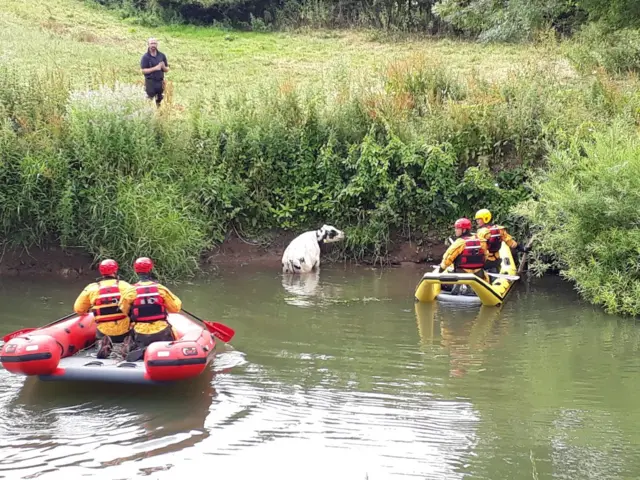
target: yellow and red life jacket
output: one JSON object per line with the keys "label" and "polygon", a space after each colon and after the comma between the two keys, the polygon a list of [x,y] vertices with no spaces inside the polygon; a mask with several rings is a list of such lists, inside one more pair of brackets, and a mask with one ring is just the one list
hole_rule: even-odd
{"label": "yellow and red life jacket", "polygon": [[465,244],[463,252],[455,259],[454,263],[456,268],[473,269],[479,269],[484,267],[486,251],[483,245],[484,242],[474,236],[466,236],[468,237],[463,237]]}
{"label": "yellow and red life jacket", "polygon": [[160,294],[157,283],[153,283],[149,285],[142,285],[136,282],[136,297],[131,308],[131,320],[140,323],[160,321],[167,319],[167,312],[164,300]]}
{"label": "yellow and red life jacket", "polygon": [[496,225],[486,227],[489,229],[490,236],[487,240],[487,248],[490,253],[493,254],[499,251],[501,247],[502,239],[502,233],[503,227]]}
{"label": "yellow and red life jacket", "polygon": [[128,317],[118,307],[121,297],[121,295],[118,284],[118,279],[116,283],[112,285],[104,285],[100,282],[98,282],[99,289],[98,292],[98,296],[95,301],[95,305],[90,308],[92,312],[96,323],[119,321]]}

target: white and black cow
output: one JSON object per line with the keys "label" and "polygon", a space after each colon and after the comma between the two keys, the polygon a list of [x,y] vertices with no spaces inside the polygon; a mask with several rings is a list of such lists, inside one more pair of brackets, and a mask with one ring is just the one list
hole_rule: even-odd
{"label": "white and black cow", "polygon": [[301,234],[292,241],[285,250],[282,259],[282,263],[283,273],[306,273],[314,270],[318,270],[320,263],[320,244],[325,243],[333,243],[343,240],[345,236],[343,232],[330,225],[323,225],[320,229],[313,231],[308,231]]}

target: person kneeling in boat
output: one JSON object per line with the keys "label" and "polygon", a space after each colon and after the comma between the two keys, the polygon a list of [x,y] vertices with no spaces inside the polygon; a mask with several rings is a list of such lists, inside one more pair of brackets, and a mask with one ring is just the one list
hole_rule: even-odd
{"label": "person kneeling in boat", "polygon": [[181,309],[182,301],[164,286],[152,280],[151,273],[153,266],[152,260],[146,257],[140,257],[134,263],[134,269],[140,280],[132,286],[123,295],[119,306],[123,312],[128,312],[132,323],[132,332],[135,349],[143,349],[155,341],[173,341],[175,337],[172,328],[167,319],[169,313],[178,313]]}
{"label": "person kneeling in boat", "polygon": [[74,311],[80,315],[92,312],[97,328],[96,338],[98,342],[98,350],[97,357],[103,359],[108,357],[111,352],[114,343],[124,343],[124,349],[128,350],[131,339],[129,335],[130,327],[130,319],[119,307],[119,303],[123,294],[131,288],[130,284],[117,278],[118,267],[117,261],[110,259],[106,259],[100,263],[99,270],[101,277],[97,282],[89,284],[79,295],[74,304]]}
{"label": "person kneeling in boat", "polygon": [[490,223],[492,216],[491,212],[487,209],[481,209],[476,212],[475,217],[478,228],[477,236],[487,241],[487,260],[485,263],[485,271],[493,273],[499,273],[501,268],[501,259],[499,251],[503,241],[511,248],[524,253],[528,251],[529,249],[515,241],[503,226],[499,225],[491,225]]}
{"label": "person kneeling in boat", "polygon": [[486,258],[486,241],[471,233],[472,224],[470,220],[466,218],[457,219],[454,225],[456,239],[444,254],[437,273],[443,273],[447,268],[453,264],[455,273],[472,273],[488,282],[488,277],[484,269]]}

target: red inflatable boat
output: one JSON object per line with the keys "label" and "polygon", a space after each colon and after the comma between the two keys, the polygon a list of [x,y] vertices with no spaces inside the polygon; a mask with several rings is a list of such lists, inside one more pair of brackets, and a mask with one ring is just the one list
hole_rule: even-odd
{"label": "red inflatable boat", "polygon": [[215,357],[216,339],[202,324],[181,314],[169,314],[168,320],[179,338],[172,342],[155,342],[148,346],[143,359],[131,363],[122,358],[97,359],[96,331],[93,315],[78,316],[16,336],[7,342],[0,350],[0,361],[6,370],[18,375],[36,376],[45,381],[67,380],[136,383],[165,383],[191,378],[201,374]]}

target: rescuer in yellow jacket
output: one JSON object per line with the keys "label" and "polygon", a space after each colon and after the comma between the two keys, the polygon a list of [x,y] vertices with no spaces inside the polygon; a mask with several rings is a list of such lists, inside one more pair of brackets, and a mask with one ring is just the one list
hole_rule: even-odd
{"label": "rescuer in yellow jacket", "polygon": [[485,263],[485,270],[492,273],[499,273],[501,267],[500,250],[502,242],[506,243],[510,248],[514,248],[518,251],[523,252],[527,252],[528,248],[517,243],[502,225],[491,225],[490,223],[492,216],[491,212],[487,209],[481,209],[476,212],[475,217],[478,227],[477,236],[487,241],[487,259]]}
{"label": "rescuer in yellow jacket", "polygon": [[85,314],[92,312],[97,329],[96,339],[98,340],[98,358],[107,358],[111,352],[113,343],[125,343],[125,348],[129,347],[130,339],[129,335],[130,325],[130,320],[127,314],[120,310],[119,305],[122,294],[131,288],[130,284],[117,278],[118,266],[116,260],[106,259],[100,263],[99,270],[101,277],[97,282],[89,284],[79,295],[74,304],[74,311],[79,314]]}
{"label": "rescuer in yellow jacket", "polygon": [[444,254],[438,271],[442,274],[450,265],[454,265],[455,272],[462,273],[473,273],[486,280],[488,278],[483,270],[486,259],[486,243],[483,239],[471,234],[472,225],[470,220],[466,218],[461,218],[454,223],[455,233],[457,238]]}
{"label": "rescuer in yellow jacket", "polygon": [[120,309],[129,314],[132,324],[132,332],[135,348],[143,348],[156,341],[171,341],[175,339],[174,333],[167,319],[168,313],[178,313],[181,309],[182,301],[164,286],[152,280],[150,275],[154,263],[147,257],[140,257],[134,263],[134,269],[140,281],[133,285],[123,294],[120,304]]}

